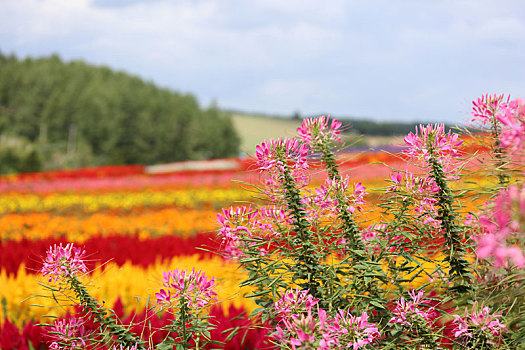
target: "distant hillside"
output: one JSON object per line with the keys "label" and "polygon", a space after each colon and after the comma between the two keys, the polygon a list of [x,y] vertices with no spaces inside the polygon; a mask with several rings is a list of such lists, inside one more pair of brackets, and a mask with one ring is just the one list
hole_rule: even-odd
{"label": "distant hillside", "polygon": [[[194,97],[158,87],[137,77],[105,67],[95,66],[80,61],[64,62],[57,56],[20,59],[12,55],[8,56],[0,54],[0,173],[34,170],[41,165],[45,169],[111,164],[150,164],[183,160],[234,156],[238,154],[239,139],[228,115],[215,108],[202,109]],[[29,167],[23,164],[32,163]]]}
{"label": "distant hillside", "polygon": [[[240,150],[248,154],[254,154],[256,145],[260,144],[264,139],[277,138],[283,136],[294,136],[298,127],[302,124],[302,119],[289,117],[269,116],[261,114],[254,114],[236,111],[232,112],[233,124],[239,135],[241,140]],[[397,145],[403,143],[403,137],[410,132],[414,132],[417,125],[422,123],[390,122],[378,122],[362,119],[339,119],[343,124],[343,140],[346,146],[361,147],[375,147],[385,145]]]}
{"label": "distant hillside", "polygon": [[256,145],[260,144],[263,140],[267,139],[290,136],[294,136],[297,128],[301,125],[302,121],[289,118],[270,117],[255,115],[236,113],[238,114],[232,114],[232,122],[241,139],[240,150],[248,154],[254,154]]}
{"label": "distant hillside", "polygon": [[[244,114],[240,112],[236,112],[232,114],[233,124],[239,135],[241,140],[240,151],[253,155],[255,151],[255,147],[265,139],[276,138],[283,136],[292,136],[296,135],[296,130],[302,123],[302,119],[279,117],[265,116],[253,114]],[[343,120],[345,125],[343,137],[345,145],[360,147],[367,146],[374,147],[382,145],[400,144],[402,141],[401,133],[392,133],[388,130],[381,130],[378,125],[377,129],[370,128],[368,123],[365,130],[370,133],[355,132],[361,129],[355,129],[352,121],[347,120]],[[409,130],[414,130],[415,124],[409,124]]]}

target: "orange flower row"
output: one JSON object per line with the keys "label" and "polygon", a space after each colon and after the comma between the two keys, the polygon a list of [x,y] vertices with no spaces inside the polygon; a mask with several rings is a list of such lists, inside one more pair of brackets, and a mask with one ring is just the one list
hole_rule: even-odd
{"label": "orange flower row", "polygon": [[12,240],[19,241],[24,238],[31,239],[59,238],[63,237],[70,242],[83,242],[90,237],[99,236],[105,237],[111,235],[137,235],[141,238],[146,238],[174,234],[186,236],[192,234],[215,230],[215,223],[216,211],[207,209],[200,210],[190,209],[166,208],[162,209],[156,208],[137,213],[116,215],[108,212],[99,212],[83,215],[57,215],[45,213],[7,214],[0,217],[0,240]]}

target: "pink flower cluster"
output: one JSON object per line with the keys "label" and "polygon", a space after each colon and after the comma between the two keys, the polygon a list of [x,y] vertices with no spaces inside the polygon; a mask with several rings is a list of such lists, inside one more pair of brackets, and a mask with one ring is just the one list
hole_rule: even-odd
{"label": "pink flower cluster", "polygon": [[295,290],[291,290],[283,291],[281,295],[281,299],[276,302],[274,306],[276,312],[279,319],[283,319],[290,316],[294,314],[298,314],[306,312],[313,309],[314,306],[318,304],[319,299],[315,299],[309,294],[308,290],[301,290],[298,288]]}
{"label": "pink flower cluster", "polygon": [[411,300],[407,302],[403,297],[396,301],[396,305],[392,313],[395,316],[390,319],[389,323],[395,323],[410,326],[415,322],[429,322],[433,320],[437,317],[437,313],[433,308],[429,308],[425,311],[422,305],[430,302],[430,300],[422,300],[423,294],[424,294],[422,289],[416,294],[415,290],[407,292],[411,298]]}
{"label": "pink flower cluster", "polygon": [[326,178],[325,183],[313,191],[305,190],[309,194],[300,199],[303,205],[303,209],[307,216],[308,222],[317,223],[321,218],[326,221],[333,223],[333,220],[337,220],[337,215],[341,210],[340,204],[347,211],[353,214],[357,211],[361,211],[364,204],[364,196],[367,194],[366,189],[361,182],[354,183],[352,192],[349,191],[350,185],[348,176],[341,179],[336,179]]}
{"label": "pink flower cluster", "polygon": [[87,345],[87,341],[91,333],[85,330],[84,323],[81,319],[73,318],[65,320],[56,320],[52,328],[48,333],[50,344],[49,348],[53,350],[78,349],[85,349]]}
{"label": "pink flower cluster", "polygon": [[[278,229],[285,227],[290,224],[285,212],[277,207],[269,207],[258,210],[249,206],[224,209],[217,216],[217,220],[220,226],[218,234],[222,239],[223,249],[227,258],[239,258],[244,255],[244,251],[250,245],[254,245],[257,243],[253,238],[261,238],[266,240],[270,243],[269,239],[278,235],[273,226],[275,224]],[[268,254],[268,248],[263,246],[257,248],[262,255]]]}
{"label": "pink flower cluster", "polygon": [[525,99],[517,99],[511,100],[509,95],[505,100],[504,94],[498,95],[491,95],[487,94],[477,99],[479,100],[473,102],[473,108],[472,113],[473,117],[472,121],[479,121],[483,125],[490,123],[495,125],[498,129],[500,139],[502,147],[506,148],[512,152],[517,153],[522,151],[525,143]]}
{"label": "pink flower cluster", "polygon": [[424,224],[427,224],[436,228],[440,228],[440,221],[436,219],[437,215],[437,209],[435,205],[437,202],[436,196],[440,189],[433,178],[429,177],[422,177],[414,176],[412,173],[406,172],[403,179],[403,173],[399,172],[391,175],[391,179],[393,183],[389,191],[402,193],[404,196],[403,200],[405,201],[409,198],[415,201],[414,210],[422,219]]}
{"label": "pink flower cluster", "polygon": [[508,114],[511,113],[510,108],[513,103],[510,100],[510,96],[508,96],[506,100],[504,94],[499,95],[495,94],[493,95],[485,94],[473,102],[472,119],[473,122],[479,122],[483,125],[487,124],[491,124],[499,120],[506,119]]}
{"label": "pink flower cluster", "polygon": [[268,188],[266,192],[272,199],[276,200],[282,198],[283,194],[284,175],[285,171],[289,171],[295,182],[300,188],[308,184],[308,178],[306,172],[308,168],[307,158],[308,152],[308,146],[305,144],[300,144],[298,140],[293,138],[280,138],[276,140],[265,141],[260,145],[256,146],[256,165],[261,172],[266,172],[269,176],[265,179],[265,183]]}
{"label": "pink flower cluster", "polygon": [[512,186],[508,189],[502,190],[494,201],[492,208],[487,214],[480,216],[479,222],[483,232],[477,237],[472,238],[477,241],[477,247],[476,252],[479,257],[483,259],[494,258],[494,267],[500,267],[507,266],[507,261],[510,260],[517,266],[521,268],[525,266],[525,258],[522,251],[519,246],[513,245],[509,246],[508,243],[513,241],[516,243],[523,242],[524,228],[520,226],[523,220],[522,216],[525,211],[525,187]]}
{"label": "pink flower cluster", "polygon": [[362,312],[361,316],[352,316],[349,310],[345,311],[339,310],[338,314],[335,319],[334,325],[338,331],[340,341],[348,348],[352,347],[355,350],[372,343],[381,336],[375,323],[368,323],[368,315],[366,312]]}
{"label": "pink flower cluster", "polygon": [[452,159],[456,159],[460,157],[461,153],[459,149],[463,142],[458,135],[451,132],[445,133],[445,129],[444,124],[435,124],[437,125],[428,124],[427,126],[419,125],[419,128],[416,127],[416,133],[410,133],[404,138],[405,142],[409,147],[404,153],[412,159],[424,159],[427,163],[433,156],[443,166],[445,173],[455,173],[456,169],[450,165]]}
{"label": "pink flower cluster", "polygon": [[186,302],[189,308],[196,309],[202,309],[211,302],[217,300],[214,289],[215,280],[213,276],[209,281],[206,277],[204,272],[192,270],[188,274],[187,269],[183,270],[176,269],[168,272],[163,272],[163,286],[167,289],[161,289],[156,295],[158,304],[163,308],[180,307],[181,303]]}
{"label": "pink flower cluster", "polygon": [[316,193],[314,201],[321,208],[339,212],[338,204],[339,205],[340,198],[344,198],[346,200],[347,210],[353,214],[356,210],[362,210],[362,205],[365,205],[364,196],[366,193],[366,189],[361,182],[355,183],[353,187],[353,194],[348,196],[349,182],[349,177],[345,176],[344,178],[336,179],[327,178],[324,185],[315,190]]}
{"label": "pink flower cluster", "polygon": [[372,343],[380,337],[378,329],[374,323],[368,323],[368,316],[366,312],[357,317],[352,315],[349,310],[345,311],[339,310],[335,318],[328,318],[327,311],[317,307],[316,317],[314,307],[318,304],[318,299],[314,299],[305,291],[297,289],[284,292],[281,299],[275,303],[275,309],[280,319],[273,338],[282,345],[293,349],[302,348],[313,348],[321,350],[345,347],[356,350]]}
{"label": "pink flower cluster", "polygon": [[60,245],[53,245],[47,251],[43,266],[41,270],[43,276],[49,276],[49,282],[56,281],[60,278],[81,273],[87,273],[88,271],[84,260],[86,256],[85,251],[77,247],[74,247],[72,243],[68,244],[64,247],[63,247],[61,242]]}
{"label": "pink flower cluster", "polygon": [[506,114],[500,120],[504,127],[500,135],[501,145],[507,148],[513,153],[521,153],[523,150],[525,142],[525,99],[516,99],[510,103]]}
{"label": "pink flower cluster", "polygon": [[453,321],[454,327],[453,331],[454,333],[454,337],[462,339],[466,341],[475,337],[477,338],[481,337],[485,339],[488,344],[494,345],[496,341],[506,329],[506,325],[499,322],[498,318],[503,315],[499,314],[491,314],[489,307],[484,307],[480,310],[477,310],[477,302],[474,302],[473,308],[470,313],[466,308],[464,316],[454,315],[455,320]]}
{"label": "pink flower cluster", "polygon": [[321,116],[316,118],[304,119],[302,125],[297,130],[297,132],[302,139],[302,142],[312,148],[328,144],[333,141],[341,143],[341,138],[340,136],[342,123],[335,119],[330,122],[330,117]]}
{"label": "pink flower cluster", "polygon": [[[125,347],[121,344],[119,346],[115,345],[113,346],[112,350],[136,350],[138,349],[138,345],[137,344],[133,346]],[[147,349],[152,349],[151,347]]]}

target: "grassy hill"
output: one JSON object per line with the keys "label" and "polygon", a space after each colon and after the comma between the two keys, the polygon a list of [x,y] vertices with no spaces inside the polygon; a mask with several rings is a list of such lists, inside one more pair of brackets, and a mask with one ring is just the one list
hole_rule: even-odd
{"label": "grassy hill", "polygon": [[[236,112],[232,114],[232,120],[235,128],[241,139],[240,151],[252,155],[255,153],[255,147],[266,139],[296,135],[296,129],[302,124],[302,120],[282,117],[265,116],[253,114],[246,114]],[[401,144],[403,136],[381,136],[359,135],[350,131],[343,136],[343,140],[346,145],[374,147],[384,145]]]}
{"label": "grassy hill", "polygon": [[241,114],[236,113],[232,115],[233,125],[241,139],[240,151],[250,154],[254,154],[256,145],[260,144],[263,140],[268,139],[295,135],[297,128],[302,124],[301,120],[286,118],[259,116],[261,115]]}

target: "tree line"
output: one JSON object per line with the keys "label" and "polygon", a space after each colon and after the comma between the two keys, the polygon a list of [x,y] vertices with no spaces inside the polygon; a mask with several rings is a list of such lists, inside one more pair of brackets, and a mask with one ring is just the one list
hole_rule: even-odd
{"label": "tree line", "polygon": [[49,57],[19,59],[13,55],[5,55],[0,52],[0,172],[13,171],[30,171],[51,168],[113,164],[150,164],[195,159],[228,157],[238,153],[240,141],[229,115],[220,111],[215,107],[201,108],[194,96],[158,87],[137,77],[102,66],[94,66],[81,61],[65,62],[55,55]]}

